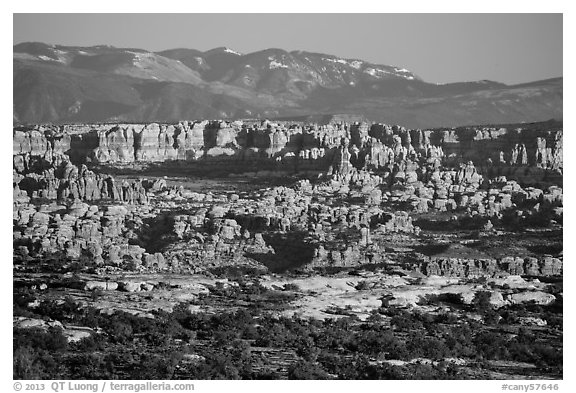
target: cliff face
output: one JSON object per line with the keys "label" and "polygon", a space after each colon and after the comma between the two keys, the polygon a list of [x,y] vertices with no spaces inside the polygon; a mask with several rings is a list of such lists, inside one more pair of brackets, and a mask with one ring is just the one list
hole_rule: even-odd
{"label": "cliff face", "polygon": [[[563,172],[563,133],[560,124],[537,123],[529,125],[506,127],[471,127],[451,129],[423,130],[376,124],[356,123],[352,124],[342,123],[319,126],[262,122],[254,123],[215,121],[204,121],[169,124],[124,124],[20,128],[14,131],[14,156],[17,169],[30,164],[30,160],[51,161],[65,152],[74,163],[119,164],[175,162],[193,162],[199,166],[205,164],[232,172],[250,171],[256,166],[263,164],[270,169],[327,171],[331,165],[342,166],[348,161],[352,167],[383,171],[390,167],[394,177],[402,177],[408,184],[420,179],[424,176],[420,172],[422,161],[441,161],[445,165],[457,166],[464,162],[474,162],[476,172],[491,176],[506,176],[513,179],[527,180]],[[459,176],[470,177],[472,172]]]}
{"label": "cliff face", "polygon": [[522,258],[507,257],[500,259],[485,259],[481,260],[450,258],[432,258],[419,264],[418,269],[428,276],[433,275],[455,277],[461,277],[472,278],[485,276],[492,277],[512,275],[551,276],[558,276],[562,275],[563,264],[560,259],[551,257],[533,258],[535,257]]}
{"label": "cliff face", "polygon": [[[351,187],[361,188],[358,197],[371,205],[389,201],[402,210],[423,213],[433,210],[444,212],[466,209],[476,214],[500,217],[513,206],[531,215],[556,215],[558,199],[562,197],[562,189],[555,186],[562,183],[563,159],[562,130],[559,124],[540,123],[518,127],[487,127],[429,130],[413,130],[379,124],[290,125],[270,123],[248,123],[215,121],[169,123],[68,126],[37,126],[31,129],[15,129],[13,141],[13,159],[15,175],[24,179],[17,182],[20,191],[26,191],[29,196],[55,196],[78,195],[83,199],[92,200],[126,194],[128,199],[133,198],[113,184],[113,180],[90,171],[84,164],[133,166],[150,163],[167,163],[196,170],[206,175],[238,173],[267,175],[276,172],[314,172],[327,174],[333,178],[333,191],[342,194],[351,193]],[[140,185],[132,193],[141,194]]]}
{"label": "cliff face", "polygon": [[[493,277],[506,277],[510,275],[523,275],[544,277],[549,276],[561,276],[563,272],[563,261],[557,258],[549,257],[536,258],[532,257],[522,258],[507,257],[499,259],[491,258],[482,259],[422,257],[417,261],[405,266],[406,269],[429,276],[436,276],[466,278]],[[352,267],[385,262],[377,250],[361,250],[351,247],[342,252],[336,251],[327,251],[321,247],[315,250],[315,255],[311,263],[307,265],[308,269],[332,267]]]}
{"label": "cliff face", "polygon": [[[563,191],[561,185],[563,166],[562,125],[546,123],[517,126],[418,130],[380,124],[346,123],[315,125],[248,122],[204,121],[196,122],[67,126],[38,126],[13,130],[13,188],[15,245],[24,261],[32,254],[39,258],[64,254],[70,259],[98,256],[105,261],[130,260],[135,263],[158,264],[177,270],[240,263],[280,270],[304,266],[344,268],[370,264],[386,264],[390,243],[406,241],[408,251],[412,242],[424,242],[431,230],[475,231],[477,238],[496,238],[498,229],[552,228],[557,231],[563,221]],[[246,194],[198,194],[182,187],[167,187],[165,179],[126,181],[98,171],[107,165],[134,171],[150,163],[168,173],[175,168],[194,168],[204,175],[242,173],[244,177],[314,171],[318,181],[301,180],[294,185],[262,189]],[[470,257],[471,253],[455,253],[461,257],[421,257],[402,266],[422,274],[465,277],[512,275],[555,276],[562,274],[562,258],[549,258],[546,250],[514,254],[514,258]],[[135,213],[130,222],[122,221],[124,206]],[[160,249],[167,261],[154,262]],[[560,256],[552,246],[553,256]]]}

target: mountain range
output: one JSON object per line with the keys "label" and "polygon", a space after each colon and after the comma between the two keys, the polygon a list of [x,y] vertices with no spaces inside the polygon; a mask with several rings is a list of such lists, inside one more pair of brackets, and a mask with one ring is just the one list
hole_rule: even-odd
{"label": "mountain range", "polygon": [[405,68],[371,63],[358,59],[346,59],[328,54],[270,49],[244,54],[223,47],[205,51],[190,49],[176,49],[154,52],[133,48],[117,48],[110,46],[75,47],[37,43],[23,43],[13,46],[13,73],[14,123],[164,122],[199,119],[279,118],[296,120],[327,119],[336,116],[363,119],[420,128],[480,124],[510,123],[562,119],[563,78],[557,78],[514,85],[508,85],[488,80],[442,84],[428,83]]}

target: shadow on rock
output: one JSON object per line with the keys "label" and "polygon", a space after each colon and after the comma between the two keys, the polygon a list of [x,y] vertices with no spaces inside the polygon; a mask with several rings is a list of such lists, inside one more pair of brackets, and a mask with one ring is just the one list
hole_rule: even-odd
{"label": "shadow on rock", "polygon": [[314,246],[305,240],[307,232],[292,232],[288,233],[278,233],[268,234],[263,236],[266,243],[274,249],[274,254],[270,253],[250,253],[245,255],[263,264],[268,268],[270,272],[276,273],[280,273],[301,267],[311,262],[314,255]]}

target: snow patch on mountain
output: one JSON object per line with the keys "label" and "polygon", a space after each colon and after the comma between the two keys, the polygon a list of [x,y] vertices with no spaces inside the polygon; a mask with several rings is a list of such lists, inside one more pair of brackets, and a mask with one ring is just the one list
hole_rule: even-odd
{"label": "snow patch on mountain", "polygon": [[350,63],[350,66],[356,69],[360,69],[360,68],[363,64],[363,62],[358,60],[355,60]]}
{"label": "snow patch on mountain", "polygon": [[413,80],[415,79],[411,72],[408,69],[404,68],[400,68],[394,67],[395,72],[402,74],[409,74],[407,75],[400,75],[403,77],[409,80]]}
{"label": "snow patch on mountain", "polygon": [[242,56],[242,54],[229,48],[224,48],[224,52],[229,53],[240,56]]}
{"label": "snow patch on mountain", "polygon": [[149,59],[153,59],[153,54],[149,53],[127,51],[127,53],[131,53],[133,56],[132,62],[133,66],[140,68],[144,68],[144,66],[142,63]]}
{"label": "snow patch on mountain", "polygon": [[345,59],[339,58],[322,58],[322,60],[334,63],[338,63],[341,64],[346,65],[355,69],[360,69],[363,64],[364,64],[362,61],[358,60],[354,60],[350,61]]}
{"label": "snow patch on mountain", "polygon": [[344,65],[349,65],[349,64],[346,60],[339,58],[322,58],[322,60],[331,62],[335,63],[346,64]]}
{"label": "snow patch on mountain", "polygon": [[51,58],[47,56],[43,55],[39,55],[38,58],[45,61],[58,62],[65,63],[67,59],[60,57],[57,59]]}
{"label": "snow patch on mountain", "polygon": [[408,80],[413,80],[415,79],[409,70],[403,68],[399,68],[395,67],[393,68],[394,72],[393,72],[379,68],[375,68],[369,67],[364,70],[363,72],[377,78],[384,77],[388,75],[393,75],[398,77],[402,77]]}
{"label": "snow patch on mountain", "polygon": [[370,75],[375,77],[379,77],[383,76],[387,74],[394,74],[390,72],[385,70],[372,68],[366,68],[364,71],[364,73],[366,73]]}
{"label": "snow patch on mountain", "polygon": [[271,60],[269,64],[269,69],[287,68],[289,68],[288,66],[275,60]]}

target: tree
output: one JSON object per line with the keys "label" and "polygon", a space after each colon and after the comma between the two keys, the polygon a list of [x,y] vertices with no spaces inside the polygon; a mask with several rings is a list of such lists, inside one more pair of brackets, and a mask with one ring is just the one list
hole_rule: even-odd
{"label": "tree", "polygon": [[288,379],[293,380],[307,380],[328,379],[328,374],[316,363],[305,361],[291,365],[288,370]]}

